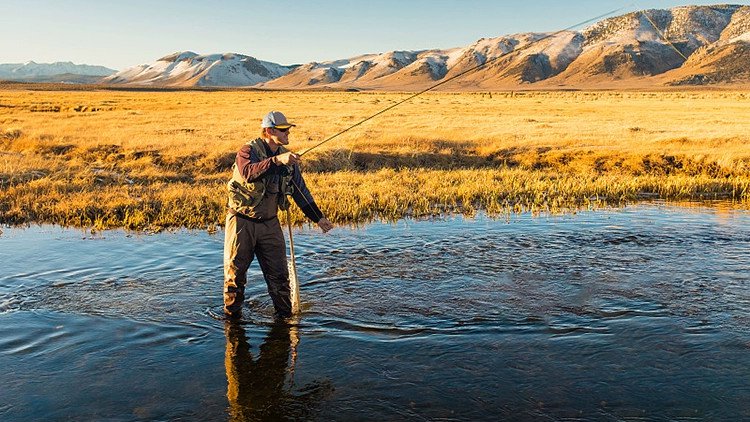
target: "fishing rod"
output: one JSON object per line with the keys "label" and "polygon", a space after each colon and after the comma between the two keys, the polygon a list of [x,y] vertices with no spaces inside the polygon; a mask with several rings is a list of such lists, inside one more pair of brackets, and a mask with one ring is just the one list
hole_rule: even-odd
{"label": "fishing rod", "polygon": [[[367,117],[329,137],[310,148],[298,154],[299,157],[351,130],[374,118],[383,114],[412,99],[474,71],[479,69],[504,57],[512,52],[515,53],[523,51],[542,41],[553,37],[559,34],[590,22],[595,21],[620,11],[630,6],[625,6],[583,21],[570,26],[564,29],[546,35],[520,48],[490,59],[478,65],[464,71],[411,95],[404,99],[383,109],[372,115]],[[291,262],[289,266],[290,274],[292,312],[297,315],[300,311],[299,283],[296,271],[296,267],[294,251],[294,245],[291,222],[291,215],[288,211],[286,216],[289,234]],[[302,190],[292,178],[291,181],[300,192]],[[303,193],[303,197],[310,207],[311,203]]]}
{"label": "fishing rod", "polygon": [[475,71],[512,53],[516,53],[521,52],[540,42],[590,22],[595,21],[620,11],[630,6],[628,5],[577,23],[568,27],[546,35],[518,49],[499,55],[484,62],[476,66],[461,72],[451,77],[413,94],[397,103],[393,104],[329,137],[310,148],[297,155],[300,157],[345,133],[380,115],[384,114],[400,105],[417,97],[438,87],[448,83],[467,74]]}
{"label": "fishing rod", "polygon": [[666,35],[661,31],[653,20],[646,14],[646,10],[640,8],[640,6],[636,5],[638,8],[640,13],[652,26],[661,38],[665,40],[671,47],[674,51],[686,61],[689,59],[676,47],[672,41],[668,39]]}
{"label": "fishing rod", "polygon": [[290,259],[288,263],[288,267],[290,283],[290,298],[292,310],[292,314],[298,314],[300,310],[299,280],[297,274],[293,235],[291,219],[291,213],[287,207],[286,216],[290,247]]}

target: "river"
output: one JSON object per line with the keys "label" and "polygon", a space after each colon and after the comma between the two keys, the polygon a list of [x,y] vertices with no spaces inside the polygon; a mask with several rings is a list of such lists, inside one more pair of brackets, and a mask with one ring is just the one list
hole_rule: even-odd
{"label": "river", "polygon": [[0,396],[0,420],[468,420],[750,420],[750,213],[717,206],[681,207],[655,203],[557,216],[520,215],[498,220],[483,215],[341,227],[326,235],[308,227],[295,230],[295,242],[303,308],[302,318],[290,324],[274,324],[271,305],[256,262],[250,268],[246,310],[239,324],[221,320],[221,269],[223,233],[180,230],[149,235],[116,230],[97,233],[51,226],[4,228],[0,240],[0,362],[4,373]]}

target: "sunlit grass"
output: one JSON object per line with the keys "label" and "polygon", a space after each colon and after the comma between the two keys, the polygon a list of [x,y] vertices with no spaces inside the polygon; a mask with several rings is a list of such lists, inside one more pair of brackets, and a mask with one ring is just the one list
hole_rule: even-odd
{"label": "sunlit grass", "polygon": [[[425,94],[304,155],[305,176],[322,209],[336,223],[428,216],[449,212],[472,214],[480,209],[497,216],[517,212],[557,212],[657,198],[672,200],[728,199],[742,206],[750,202],[750,119],[750,93],[734,91],[695,91],[687,92],[553,92]],[[291,133],[292,148],[301,153],[331,135],[409,95],[396,93],[345,93],[225,91],[216,92],[20,91],[0,90],[0,222],[14,224],[45,222],[76,226],[145,228],[158,226],[213,227],[223,222],[226,180],[238,146],[257,136],[261,116],[271,109],[281,110],[298,125]],[[295,209],[294,222],[303,222],[302,214]]]}

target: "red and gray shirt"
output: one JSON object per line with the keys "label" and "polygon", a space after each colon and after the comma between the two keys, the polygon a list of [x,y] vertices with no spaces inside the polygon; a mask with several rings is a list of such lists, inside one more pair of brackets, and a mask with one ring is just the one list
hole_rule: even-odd
{"label": "red and gray shirt", "polygon": [[[281,190],[280,185],[282,178],[289,169],[285,166],[277,166],[272,162],[272,158],[280,153],[280,149],[273,153],[266,143],[262,142],[268,158],[261,160],[248,144],[244,145],[237,153],[235,163],[241,175],[246,181],[253,182],[260,178],[268,178],[267,183],[268,188],[264,197],[258,207],[259,219],[270,219],[276,216],[278,208],[278,195]],[[291,181],[293,188],[292,198],[304,213],[306,217],[316,223],[324,216],[316,204],[304,181],[299,166],[295,164],[292,170]]]}

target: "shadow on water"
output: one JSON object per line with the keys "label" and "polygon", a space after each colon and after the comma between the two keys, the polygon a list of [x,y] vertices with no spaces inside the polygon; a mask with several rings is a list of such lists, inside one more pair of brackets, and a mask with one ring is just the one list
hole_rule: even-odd
{"label": "shadow on water", "polygon": [[329,380],[318,381],[296,388],[294,381],[294,372],[297,361],[297,350],[299,342],[298,327],[284,323],[273,323],[270,328],[255,356],[244,327],[238,322],[226,322],[224,329],[226,337],[225,365],[228,384],[227,393],[229,404],[229,421],[273,420],[291,420],[310,419],[324,400],[334,390]]}

